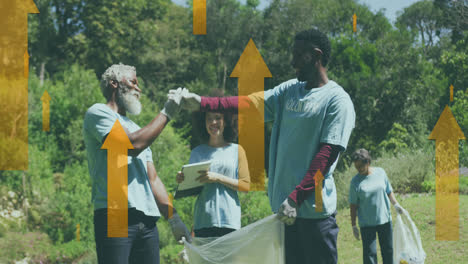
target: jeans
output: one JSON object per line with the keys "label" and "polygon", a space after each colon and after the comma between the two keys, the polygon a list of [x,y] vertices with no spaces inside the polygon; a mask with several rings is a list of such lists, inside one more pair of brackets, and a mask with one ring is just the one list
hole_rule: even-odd
{"label": "jeans", "polygon": [[392,225],[391,221],[385,224],[374,226],[360,227],[362,240],[363,250],[363,264],[377,264],[376,234],[378,234],[379,242],[381,250],[382,260],[383,258],[383,264],[393,264],[393,242]]}
{"label": "jeans", "polygon": [[203,228],[194,230],[195,236],[196,237],[220,237],[232,232],[236,229],[226,228],[210,227],[212,228]]}
{"label": "jeans", "polygon": [[159,237],[156,222],[158,218],[146,216],[141,212],[134,209],[129,209],[128,214],[128,237],[107,237],[107,209],[99,209],[94,212],[94,222],[96,249],[99,264],[159,264]]}
{"label": "jeans", "polygon": [[337,250],[337,239],[339,228],[336,223],[335,214],[323,219],[309,219],[297,218],[294,224],[290,226],[286,225],[285,228],[285,244],[286,264],[336,264],[338,259]]}

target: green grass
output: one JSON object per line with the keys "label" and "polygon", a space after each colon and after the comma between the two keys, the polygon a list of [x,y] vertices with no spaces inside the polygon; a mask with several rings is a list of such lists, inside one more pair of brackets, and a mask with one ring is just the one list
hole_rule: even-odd
{"label": "green grass", "polygon": [[[460,215],[460,236],[458,241],[437,241],[435,238],[435,195],[428,196],[424,194],[420,195],[416,194],[397,198],[402,206],[407,209],[419,230],[421,236],[422,244],[427,256],[425,263],[430,264],[449,264],[468,263],[468,195],[460,195],[460,201],[459,205]],[[349,209],[344,209],[339,211],[337,219],[340,230],[338,238],[338,247],[339,259],[338,263],[343,264],[349,263],[356,264],[362,263],[362,248],[361,241],[356,241],[353,235],[350,222]],[[380,256],[380,249],[378,249],[379,259],[379,263],[383,263]],[[392,208],[393,219],[395,219],[395,213]]]}
{"label": "green grass", "polygon": [[[413,220],[420,231],[423,247],[427,255],[425,264],[449,264],[468,263],[468,195],[459,195],[460,201],[459,205],[460,211],[460,236],[459,241],[437,241],[435,238],[435,196],[424,194],[411,194],[396,197],[403,207],[408,210]],[[5,236],[0,239],[0,263],[13,263],[13,260],[18,260],[23,258],[25,252],[36,260],[43,258],[51,253],[51,249],[47,250],[43,247],[52,247],[50,241],[36,238],[32,238],[30,234],[13,234],[10,232],[6,232]],[[362,263],[362,250],[361,241],[356,241],[353,235],[350,223],[349,209],[346,208],[338,211],[337,219],[340,230],[338,238],[338,247],[339,259],[338,263],[343,264],[357,264]],[[92,245],[89,247],[87,253],[83,254],[83,248],[74,249],[78,243],[71,243],[68,245],[56,246],[54,252],[61,252],[66,255],[80,256],[72,263],[87,264],[96,264],[96,256]],[[174,263],[163,261],[180,250],[176,250],[173,252],[161,252],[161,263]],[[392,209],[393,218],[395,219],[395,211]],[[383,262],[379,254],[379,263]],[[64,263],[59,261],[55,262],[50,263]]]}

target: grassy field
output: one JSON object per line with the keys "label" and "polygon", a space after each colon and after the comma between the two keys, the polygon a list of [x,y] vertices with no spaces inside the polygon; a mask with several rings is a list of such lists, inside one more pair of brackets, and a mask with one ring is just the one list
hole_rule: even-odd
{"label": "grassy field", "polygon": [[[435,195],[421,194],[412,194],[414,195],[397,196],[398,200],[403,207],[408,210],[413,220],[417,226],[421,235],[423,247],[427,255],[425,264],[451,264],[468,263],[468,195],[460,195],[460,237],[459,241],[437,241],[435,238]],[[362,250],[361,241],[357,241],[352,234],[352,230],[350,224],[349,209],[343,209],[338,212],[337,219],[340,230],[338,238],[338,247],[339,259],[338,263],[343,264],[358,264],[362,263]],[[96,264],[96,256],[93,249],[72,262],[76,264]],[[2,262],[1,255],[8,252],[2,252],[2,240],[4,245],[6,237],[0,239],[0,263],[15,263],[10,261]],[[176,248],[173,252],[179,252],[181,248]],[[395,219],[395,211],[392,209],[393,218]],[[383,262],[379,254],[379,263]],[[160,263],[173,263],[171,262],[163,261]],[[68,263],[59,261],[55,263]],[[21,237],[21,234],[16,235]],[[33,263],[40,263],[38,261]]]}
{"label": "grassy field", "polygon": [[[403,207],[407,209],[420,232],[423,246],[427,256],[425,264],[451,264],[468,263],[468,195],[460,195],[460,236],[459,241],[437,241],[435,238],[435,195],[417,194],[403,197],[396,197]],[[353,236],[350,221],[349,210],[343,210],[338,213],[337,219],[340,230],[338,240],[339,264],[357,264],[362,263],[362,248],[361,241],[357,241]],[[379,263],[383,263],[380,256],[380,249],[378,249],[379,259]],[[395,211],[392,209],[393,218],[395,219]]]}

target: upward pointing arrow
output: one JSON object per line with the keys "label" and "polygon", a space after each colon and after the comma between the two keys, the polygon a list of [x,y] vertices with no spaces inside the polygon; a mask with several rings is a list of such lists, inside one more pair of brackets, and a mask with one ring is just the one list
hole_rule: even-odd
{"label": "upward pointing arrow", "polygon": [[271,72],[270,72],[261,55],[255,45],[251,38],[248,43],[230,76],[239,78],[238,81],[239,95],[247,95],[251,93],[264,90],[264,78],[268,77],[272,77]]}
{"label": "upward pointing arrow", "polygon": [[[0,126],[0,170],[27,170],[28,166],[28,85],[25,67],[25,51],[27,51],[28,39],[27,17],[28,13],[39,13],[36,6],[32,0],[1,0],[0,5],[0,116],[2,116],[2,123]],[[10,147],[13,143],[14,148]]]}
{"label": "upward pointing arrow", "polygon": [[206,0],[193,0],[193,34],[196,35],[205,35],[207,34],[206,25],[207,15],[206,4]]}
{"label": "upward pointing arrow", "polygon": [[108,237],[128,237],[128,149],[134,149],[134,148],[122,126],[117,119],[102,146],[101,149],[107,149],[107,190],[108,194],[107,198],[108,208]]}
{"label": "upward pointing arrow", "polygon": [[50,102],[51,98],[48,93],[47,90],[45,90],[41,98],[42,104],[42,108],[43,126],[43,131],[50,131]]}
{"label": "upward pointing arrow", "polygon": [[314,178],[315,182],[315,207],[316,212],[323,212],[323,199],[322,195],[323,183],[324,177],[320,170],[319,169],[316,173]]}
{"label": "upward pointing arrow", "polygon": [[26,49],[26,52],[24,54],[24,78],[27,79],[28,79],[29,73],[29,57],[30,57],[28,52]]}
{"label": "upward pointing arrow", "polygon": [[28,13],[40,13],[32,0],[8,0],[2,2],[0,5],[0,43],[2,43],[2,48],[7,52],[2,52],[3,57],[0,58],[0,70],[2,71],[0,75],[2,75],[8,78],[20,78],[23,76],[24,62],[23,57],[24,53],[27,49],[28,39],[28,34],[27,19]]}
{"label": "upward pointing arrow", "polygon": [[[243,146],[248,160],[251,182],[251,186],[250,190],[264,190],[264,166],[265,162],[264,151],[264,109],[263,104],[256,107],[246,108],[239,107],[239,120],[244,120],[244,122],[239,123],[238,127],[239,135],[239,144]],[[230,76],[238,78],[238,95],[248,95],[252,93],[264,91],[264,78],[272,76],[261,55],[255,45],[252,39],[250,39],[234,69]],[[239,104],[242,102],[239,99]]]}
{"label": "upward pointing arrow", "polygon": [[458,194],[459,186],[458,182],[459,178],[459,152],[458,141],[465,138],[449,107],[446,106],[429,137],[432,140],[436,140],[436,240],[459,240],[459,196]]}
{"label": "upward pointing arrow", "polygon": [[357,30],[357,15],[355,14],[353,14],[353,32],[355,33]]}

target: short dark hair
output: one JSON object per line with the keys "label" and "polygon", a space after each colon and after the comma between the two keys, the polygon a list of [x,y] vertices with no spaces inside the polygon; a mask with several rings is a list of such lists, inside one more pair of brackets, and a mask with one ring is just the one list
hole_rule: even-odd
{"label": "short dark hair", "polygon": [[[208,113],[204,111],[202,112],[197,112],[193,113],[192,118],[192,125],[194,136],[195,142],[199,143],[198,145],[204,143],[208,143],[210,137],[206,129],[206,113]],[[232,142],[234,137],[234,133],[233,129],[231,125],[232,113],[228,112],[214,111],[209,112],[219,113],[223,114],[224,120],[224,125],[223,137],[226,142]]]}
{"label": "short dark hair", "polygon": [[356,150],[352,155],[352,160],[353,162],[358,161],[360,161],[364,163],[369,164],[371,163],[371,157],[369,153],[366,149],[361,148],[361,149]]}
{"label": "short dark hair", "polygon": [[319,48],[322,52],[322,58],[321,62],[324,67],[328,64],[330,58],[331,52],[331,45],[329,40],[327,36],[316,28],[313,28],[308,30],[302,31],[296,34],[295,41],[304,41],[309,44],[308,47],[310,52],[315,48]]}

